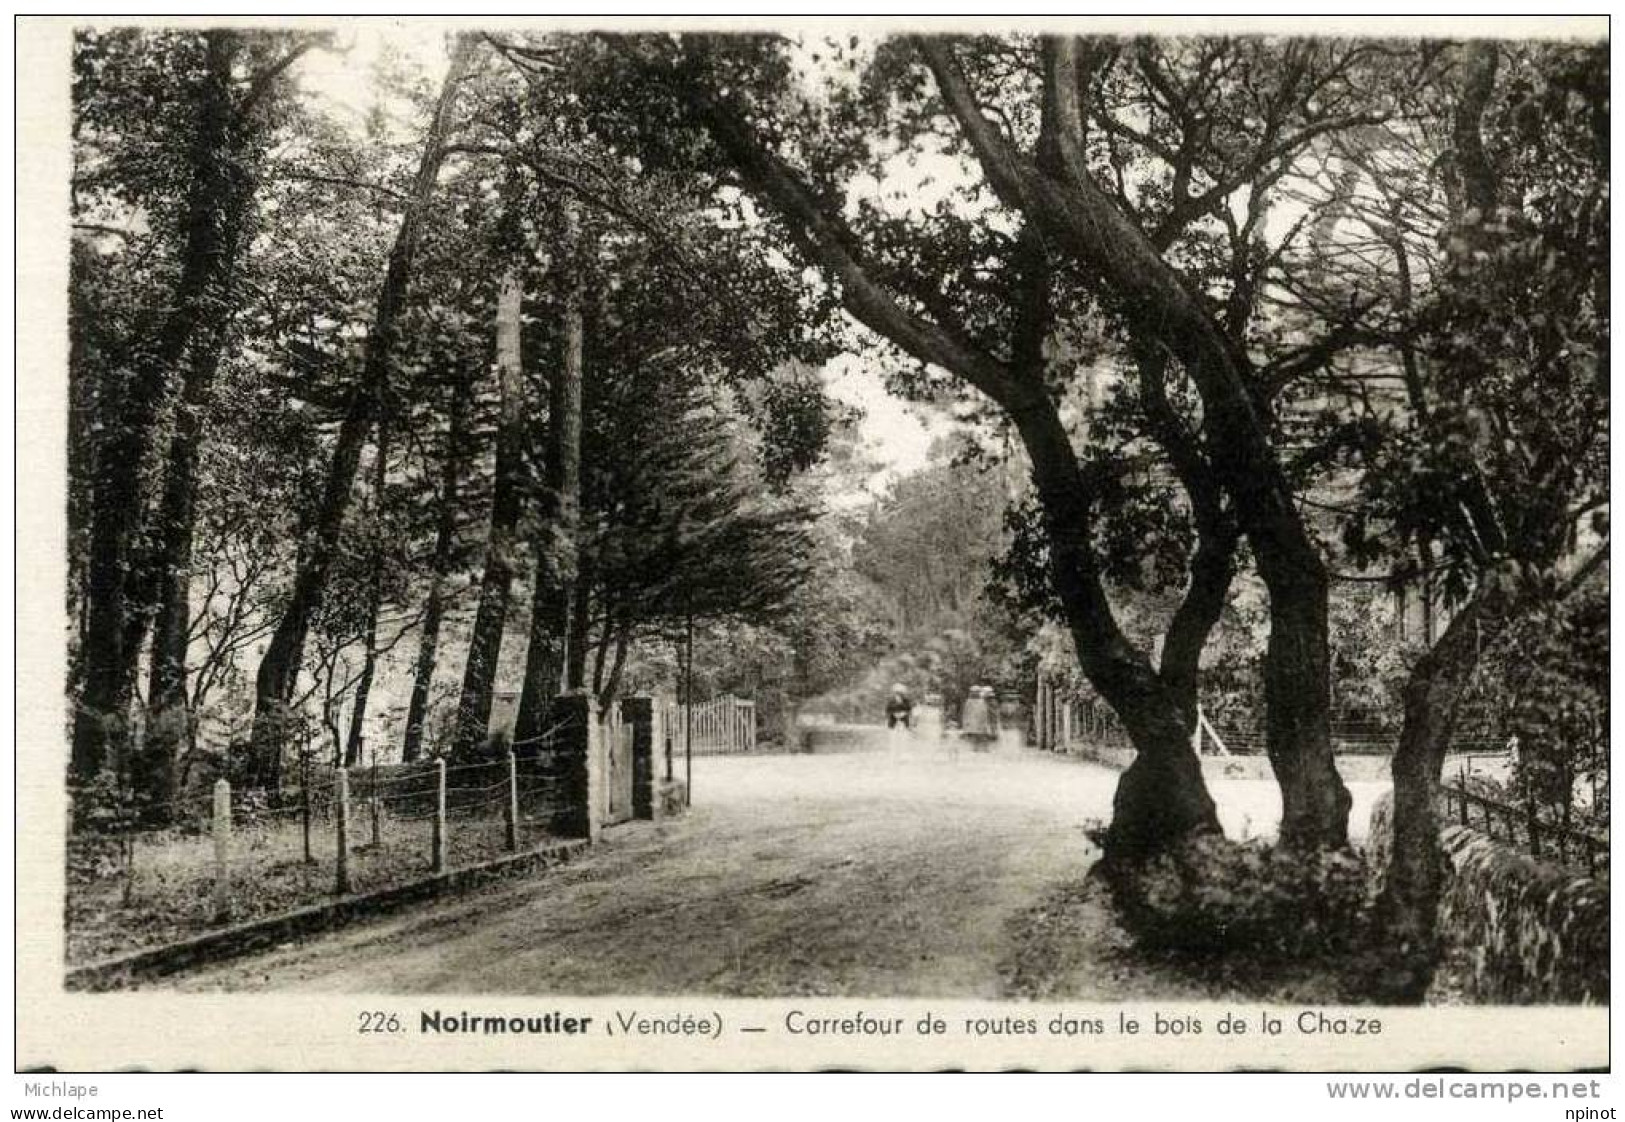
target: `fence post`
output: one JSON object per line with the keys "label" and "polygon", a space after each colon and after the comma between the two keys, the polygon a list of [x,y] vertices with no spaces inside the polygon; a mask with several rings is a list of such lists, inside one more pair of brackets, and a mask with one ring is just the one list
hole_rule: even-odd
{"label": "fence post", "polygon": [[308,748],[302,746],[300,760],[300,779],[303,858],[306,865],[315,863],[311,845],[312,813],[309,782]]}
{"label": "fence post", "polygon": [[1034,689],[1033,702],[1030,714],[1029,731],[1030,743],[1042,750],[1043,745],[1042,724],[1043,702],[1043,681],[1040,675],[1036,680]]}
{"label": "fence post", "polygon": [[673,733],[677,723],[677,712],[674,705],[663,706],[665,716],[663,722],[665,766],[665,778],[668,783],[674,780],[673,759]]}
{"label": "fence post", "polygon": [[1046,749],[1051,752],[1060,751],[1059,736],[1060,725],[1059,694],[1053,680],[1046,688],[1046,706],[1045,727]]}
{"label": "fence post", "polygon": [[436,776],[436,794],[431,841],[432,845],[431,867],[434,874],[445,871],[446,861],[447,839],[446,833],[447,775],[445,759],[442,757],[435,760]]}
{"label": "fence post", "polygon": [[229,861],[232,828],[231,815],[230,784],[225,778],[216,780],[213,791],[213,831],[215,866],[214,905],[216,919],[223,919],[229,915],[231,890]]}
{"label": "fence post", "polygon": [[1532,796],[1526,802],[1526,819],[1531,851],[1533,856],[1539,857],[1541,852],[1540,827],[1537,806]]}
{"label": "fence post", "polygon": [[504,802],[505,812],[506,842],[509,852],[516,852],[519,847],[518,820],[518,792],[516,756],[511,750],[506,754],[507,770],[507,797]]}
{"label": "fence post", "polygon": [[370,809],[371,839],[372,846],[376,851],[381,845],[381,808],[378,779],[377,750],[373,749],[371,757],[370,790],[369,805]]}
{"label": "fence post", "polygon": [[1030,743],[1042,750],[1043,679],[1040,675],[1036,680],[1034,693],[1034,697],[1029,725]]}
{"label": "fence post", "polygon": [[1064,704],[1058,689],[1052,697],[1052,708],[1050,724],[1051,730],[1051,751],[1060,752],[1065,752],[1064,719]]}
{"label": "fence post", "polygon": [[348,773],[346,766],[336,769],[335,782],[335,830],[336,850],[335,873],[335,892],[340,895],[347,894],[350,890],[349,863],[349,811],[350,807]]}

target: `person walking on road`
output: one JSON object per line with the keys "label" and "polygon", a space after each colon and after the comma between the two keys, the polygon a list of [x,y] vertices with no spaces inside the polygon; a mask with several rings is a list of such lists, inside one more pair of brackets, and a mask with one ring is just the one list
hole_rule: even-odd
{"label": "person walking on road", "polygon": [[983,685],[972,686],[962,707],[961,718],[961,735],[970,742],[974,751],[987,752],[998,735],[997,718],[993,708],[991,688]]}
{"label": "person walking on road", "polygon": [[908,743],[911,736],[910,731],[913,715],[913,705],[904,686],[900,684],[895,684],[885,707],[888,747],[894,750],[900,749]]}

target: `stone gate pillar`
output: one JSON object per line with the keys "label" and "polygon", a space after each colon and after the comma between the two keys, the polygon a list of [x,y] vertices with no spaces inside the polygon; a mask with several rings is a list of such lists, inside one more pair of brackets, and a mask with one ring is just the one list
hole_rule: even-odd
{"label": "stone gate pillar", "polygon": [[564,835],[598,840],[607,812],[606,754],[597,699],[587,691],[575,690],[560,695],[551,702],[546,727],[551,730],[550,743],[559,786],[559,807],[553,818],[553,830]]}
{"label": "stone gate pillar", "polygon": [[656,757],[665,740],[660,710],[652,696],[635,695],[620,699],[622,721],[631,729],[632,797],[633,817],[641,819],[659,818],[662,807],[659,792],[659,770]]}

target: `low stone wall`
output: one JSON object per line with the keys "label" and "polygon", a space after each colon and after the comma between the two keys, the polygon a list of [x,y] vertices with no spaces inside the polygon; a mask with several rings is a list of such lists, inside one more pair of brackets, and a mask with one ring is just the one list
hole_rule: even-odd
{"label": "low stone wall", "polygon": [[[1260,755],[1219,755],[1205,754],[1199,758],[1203,774],[1207,780],[1240,779],[1275,782],[1274,771],[1267,757]],[[1344,782],[1388,781],[1389,776],[1389,761],[1387,757],[1339,755],[1334,758],[1334,764]],[[1062,753],[1088,759],[1118,770],[1125,770],[1134,758],[1133,750],[1125,747],[1093,744],[1079,740],[1071,743]]]}
{"label": "low stone wall", "polygon": [[1609,887],[1607,878],[1590,878],[1513,851],[1468,828],[1453,825],[1442,830],[1441,841],[1454,872],[1441,903],[1441,925],[1454,947],[1459,947],[1472,992],[1484,1000],[1507,1003],[1571,1002],[1606,1003],[1609,998]]}
{"label": "low stone wall", "polygon": [[883,729],[866,725],[821,725],[810,724],[798,726],[796,730],[796,739],[792,751],[803,753],[833,753],[877,750],[885,746],[886,742]]}
{"label": "low stone wall", "polygon": [[[1449,870],[1439,917],[1452,977],[1473,999],[1503,1004],[1566,1003],[1607,1003],[1609,996],[1609,882],[1607,877],[1589,877],[1516,851],[1469,828],[1451,824],[1440,832]],[[1376,876],[1383,874],[1391,839],[1391,796],[1385,795],[1373,810],[1368,858]]]}

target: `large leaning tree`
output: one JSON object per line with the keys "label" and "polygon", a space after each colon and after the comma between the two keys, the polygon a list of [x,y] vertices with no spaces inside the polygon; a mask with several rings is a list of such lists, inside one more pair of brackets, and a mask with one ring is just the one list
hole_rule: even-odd
{"label": "large leaning tree", "polygon": [[[1346,843],[1349,799],[1332,765],[1329,720],[1326,563],[1299,510],[1279,448],[1278,393],[1340,346],[1341,317],[1304,315],[1292,331],[1259,309],[1282,252],[1313,225],[1279,220],[1279,185],[1321,159],[1334,136],[1386,119],[1385,88],[1419,61],[1406,51],[1351,43],[1249,40],[1093,40],[1018,36],[889,40],[870,52],[859,42],[792,44],[777,38],[610,39],[633,103],[605,110],[627,129],[688,125],[694,140],[650,155],[719,165],[718,188],[743,187],[856,320],[935,379],[974,390],[1004,415],[1026,454],[1040,502],[1053,582],[1086,675],[1121,718],[1139,752],[1118,788],[1110,848],[1117,855],[1144,853],[1218,826],[1191,745],[1196,659],[1224,601],[1240,531],[1269,590],[1271,631],[1264,665],[1269,753],[1284,795],[1283,844],[1332,848]],[[1058,341],[1092,332],[1129,361],[1140,384],[1144,423],[1183,489],[1196,532],[1185,597],[1169,622],[1160,664],[1126,637],[1106,588],[1096,535],[1102,488],[1113,468],[1079,447],[1060,398],[1078,368],[1054,361]]]}
{"label": "large leaning tree", "polygon": [[426,129],[415,174],[403,198],[398,227],[387,259],[359,371],[348,393],[343,419],[333,445],[320,502],[314,512],[288,600],[256,671],[256,696],[249,779],[255,786],[274,787],[279,783],[290,707],[298,683],[309,626],[326,596],[328,578],[339,552],[346,518],[354,498],[354,487],[368,438],[373,434],[395,370],[402,315],[407,307],[424,220],[454,128],[457,99],[474,59],[475,45],[466,36],[454,39],[450,66]]}

